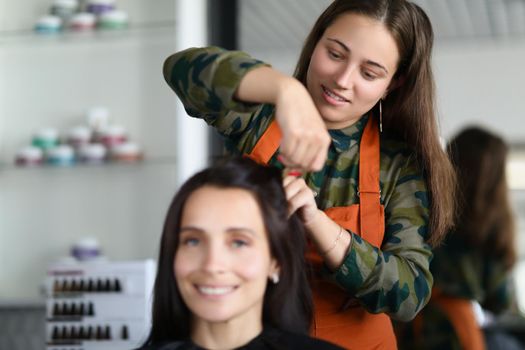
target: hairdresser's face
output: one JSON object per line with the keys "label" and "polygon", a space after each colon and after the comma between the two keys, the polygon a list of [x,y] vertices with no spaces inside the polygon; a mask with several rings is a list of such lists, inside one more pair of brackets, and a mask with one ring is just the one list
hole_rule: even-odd
{"label": "hairdresser's face", "polygon": [[353,124],[374,106],[380,98],[386,96],[389,85],[397,67],[399,56],[398,48],[393,38],[383,24],[366,16],[351,13],[347,13],[340,16],[328,27],[316,46],[312,55],[307,74],[307,87],[320,113],[329,129],[340,129]]}
{"label": "hairdresser's face", "polygon": [[269,275],[277,271],[275,263],[270,255],[270,249],[266,231],[258,204],[250,192],[242,189],[224,189],[208,186],[196,190],[188,199],[182,212],[179,246],[175,256],[174,267],[176,281],[183,299],[193,315],[193,321],[197,323],[236,322],[261,324],[262,320],[262,311],[263,299]]}

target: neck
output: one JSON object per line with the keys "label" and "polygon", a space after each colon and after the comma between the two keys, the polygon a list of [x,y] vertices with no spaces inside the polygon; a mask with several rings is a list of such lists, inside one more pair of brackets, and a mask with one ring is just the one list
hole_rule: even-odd
{"label": "neck", "polygon": [[260,315],[256,318],[249,316],[221,322],[212,322],[200,319],[194,319],[191,335],[191,338],[194,343],[203,348],[213,350],[234,349],[242,346],[248,343],[260,334],[263,328]]}

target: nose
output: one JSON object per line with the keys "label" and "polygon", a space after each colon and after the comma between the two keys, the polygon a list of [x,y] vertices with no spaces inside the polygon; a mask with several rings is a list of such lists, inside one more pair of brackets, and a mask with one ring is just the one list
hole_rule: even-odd
{"label": "nose", "polygon": [[352,88],[354,81],[354,73],[356,70],[354,66],[349,64],[350,65],[342,65],[339,70],[335,72],[334,82],[335,82],[337,88],[338,88],[342,90],[347,90],[351,88]]}
{"label": "nose", "polygon": [[227,261],[227,255],[224,249],[219,244],[215,243],[210,243],[206,248],[204,252],[204,256],[202,258],[202,266],[203,270],[208,272],[215,273],[220,273],[226,271]]}

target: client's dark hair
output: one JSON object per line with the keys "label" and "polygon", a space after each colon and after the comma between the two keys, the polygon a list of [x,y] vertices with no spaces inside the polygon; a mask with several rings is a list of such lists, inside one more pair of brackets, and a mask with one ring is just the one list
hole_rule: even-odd
{"label": "client's dark hair", "polygon": [[299,333],[307,333],[312,319],[312,299],[307,277],[304,255],[306,246],[305,241],[305,230],[296,214],[288,218],[287,202],[282,183],[281,171],[275,168],[260,165],[247,158],[230,158],[200,172],[193,176],[182,185],[169,207],[162,234],[157,274],[153,293],[152,326],[146,345],[151,345],[176,340],[188,339],[190,336],[191,314],[180,295],[174,275],[174,259],[178,246],[181,217],[186,201],[196,190],[205,186],[211,186],[219,188],[234,188],[247,190],[254,196],[260,208],[267,233],[271,255],[280,267],[280,282],[276,284],[269,283],[264,296],[263,317],[262,324],[279,329]]}

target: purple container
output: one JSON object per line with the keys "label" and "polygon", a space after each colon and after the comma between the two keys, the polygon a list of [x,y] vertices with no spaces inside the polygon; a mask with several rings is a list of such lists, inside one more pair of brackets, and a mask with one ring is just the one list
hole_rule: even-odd
{"label": "purple container", "polygon": [[102,2],[90,2],[87,6],[87,12],[93,13],[93,14],[97,15],[97,16],[115,9],[115,5],[110,2],[106,2],[100,1]]}

